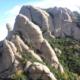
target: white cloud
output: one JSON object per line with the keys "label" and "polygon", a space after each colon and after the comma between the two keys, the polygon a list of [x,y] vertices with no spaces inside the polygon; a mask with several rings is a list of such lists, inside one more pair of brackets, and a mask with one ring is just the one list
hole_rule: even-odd
{"label": "white cloud", "polygon": [[43,8],[47,8],[56,6],[59,7],[65,7],[71,9],[72,11],[76,10],[79,11],[78,7],[80,6],[80,0],[44,0],[40,2],[35,5],[35,3],[33,4],[32,5]]}
{"label": "white cloud", "polygon": [[58,4],[58,6],[65,7],[66,7],[72,10],[72,11],[76,10],[79,11],[78,6],[80,6],[79,2],[80,4],[80,0],[61,0]]}
{"label": "white cloud", "polygon": [[1,26],[0,24],[1,29],[0,30],[0,41],[4,39],[5,39],[6,35],[7,37],[7,32],[6,28],[4,24],[2,24]]}
{"label": "white cloud", "polygon": [[21,7],[21,5],[17,5],[13,7],[13,8],[6,12],[6,14],[17,15],[18,14]]}

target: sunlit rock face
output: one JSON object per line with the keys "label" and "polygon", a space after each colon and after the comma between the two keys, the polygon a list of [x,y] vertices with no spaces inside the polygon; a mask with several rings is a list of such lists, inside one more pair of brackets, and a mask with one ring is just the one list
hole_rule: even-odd
{"label": "sunlit rock face", "polygon": [[16,18],[16,20],[13,31],[14,31],[14,32],[19,34],[19,36],[21,36],[24,42],[30,44],[31,45],[33,49],[38,50],[41,52],[39,55],[40,56],[43,58],[49,63],[56,68],[58,68],[60,64],[59,63],[58,59],[54,51],[50,45],[47,41],[47,40],[44,39],[42,33],[42,32],[39,27],[40,26],[36,25],[30,21],[27,17],[21,14],[19,14]]}

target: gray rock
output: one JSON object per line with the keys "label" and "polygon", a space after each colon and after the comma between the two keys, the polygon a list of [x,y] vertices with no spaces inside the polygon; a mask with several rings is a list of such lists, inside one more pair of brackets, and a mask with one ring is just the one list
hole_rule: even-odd
{"label": "gray rock", "polygon": [[31,45],[33,46],[31,47],[38,48],[39,49],[41,44],[43,41],[43,39],[42,32],[38,26],[33,23],[25,16],[21,14],[19,14],[16,19],[14,27],[13,31],[14,29],[14,32],[20,34],[20,35],[23,39],[25,43],[26,42]]}
{"label": "gray rock", "polygon": [[25,67],[25,71],[29,76],[28,75],[29,79],[35,80],[39,79],[44,80],[57,80],[53,74],[52,75],[52,71],[51,73],[49,69],[46,65],[36,62],[32,63],[31,65],[30,61],[28,64],[30,65],[26,68]]}
{"label": "gray rock", "polygon": [[57,7],[53,8],[47,9],[47,11],[51,16],[53,20],[54,26],[54,31],[53,29],[54,36],[59,37],[72,37],[76,39],[80,39],[79,33],[80,35],[79,31],[80,33],[80,29],[78,28],[76,27],[78,27],[75,22],[75,17],[73,13],[73,11],[72,13],[69,9],[65,8],[58,8]]}
{"label": "gray rock", "polygon": [[[54,25],[53,27],[52,19],[48,13],[46,11],[36,7],[30,6],[23,6],[20,11],[20,14],[22,14],[29,18],[30,22],[31,20],[32,22],[40,27],[43,33],[44,37],[45,37],[48,36],[46,37],[51,36],[50,31],[54,30]],[[44,35],[47,33],[49,35]]]}
{"label": "gray rock", "polygon": [[14,52],[11,46],[12,44],[12,42],[5,40],[3,42],[3,47],[0,48],[0,52],[2,52],[2,56],[0,56],[0,78],[4,78],[8,77],[15,71],[15,67],[14,62],[15,64],[15,59]]}
{"label": "gray rock", "polygon": [[[11,39],[11,40],[15,45],[17,49],[17,52],[19,52],[15,54],[18,58],[20,55],[23,56],[22,55],[26,54],[28,59],[25,60],[31,60],[33,58],[38,61],[43,62],[39,55],[36,54],[28,45],[24,43],[22,39],[17,35],[16,36]],[[21,57],[19,59],[21,60],[23,58]],[[29,58],[30,57],[32,58]]]}
{"label": "gray rock", "polygon": [[56,54],[52,48],[49,44],[43,37],[42,33],[39,27],[33,23],[25,16],[21,14],[19,14],[16,19],[15,25],[13,31],[14,29],[15,34],[16,32],[21,34],[18,35],[21,36],[24,42],[26,42],[31,45],[34,50],[38,50],[42,53],[38,55],[40,55],[42,58],[43,56],[46,61],[47,62],[54,67],[55,65],[56,70],[60,65],[58,64],[60,64],[56,55]]}

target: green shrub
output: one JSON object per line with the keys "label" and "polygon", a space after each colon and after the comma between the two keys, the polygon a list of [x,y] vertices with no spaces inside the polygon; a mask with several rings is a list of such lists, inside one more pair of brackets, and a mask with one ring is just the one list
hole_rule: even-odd
{"label": "green shrub", "polygon": [[80,42],[76,40],[74,40],[70,38],[58,38],[54,39],[50,39],[48,40],[54,50],[55,47],[60,49],[62,52],[63,53],[59,55],[58,53],[57,55],[59,59],[59,60],[63,66],[65,71],[65,74],[63,76],[58,72],[56,71],[54,72],[57,72],[57,78],[60,80],[80,80],[78,78],[80,77],[77,75],[80,75]]}

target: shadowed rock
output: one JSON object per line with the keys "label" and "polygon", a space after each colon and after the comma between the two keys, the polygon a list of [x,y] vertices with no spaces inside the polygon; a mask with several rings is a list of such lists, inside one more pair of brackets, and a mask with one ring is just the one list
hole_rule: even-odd
{"label": "shadowed rock", "polygon": [[[39,79],[44,80],[57,80],[54,75],[50,72],[49,68],[43,64],[36,62],[32,63],[27,67],[27,70],[25,66],[25,71],[29,76],[28,75],[29,79],[35,80]],[[28,64],[29,64],[29,63],[28,62]]]}
{"label": "shadowed rock", "polygon": [[0,52],[2,49],[2,56],[0,58],[0,78],[5,78],[9,77],[10,74],[12,74],[12,72],[16,71],[13,69],[15,69],[14,65],[15,61],[14,53],[13,52],[13,48],[12,50],[11,45],[12,43],[6,40],[4,40],[3,42],[3,46],[4,47],[0,48]]}

